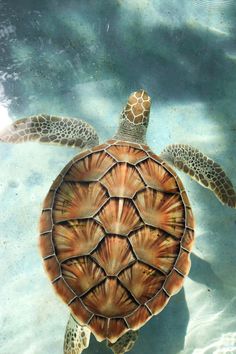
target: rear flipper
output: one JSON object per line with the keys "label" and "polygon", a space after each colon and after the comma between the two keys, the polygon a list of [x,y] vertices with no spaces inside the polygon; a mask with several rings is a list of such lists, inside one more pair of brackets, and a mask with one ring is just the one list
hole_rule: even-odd
{"label": "rear flipper", "polygon": [[89,347],[90,335],[91,333],[89,329],[85,326],[80,326],[77,321],[76,321],[72,315],[70,315],[67,325],[65,334],[64,345],[64,354],[81,354],[85,348]]}
{"label": "rear flipper", "polygon": [[138,336],[138,332],[136,331],[131,331],[127,332],[114,343],[107,342],[107,346],[110,347],[114,354],[124,354],[132,349]]}
{"label": "rear flipper", "polygon": [[11,143],[20,143],[30,141],[36,141],[46,143],[52,143],[56,144],[82,148],[86,146],[91,147],[99,144],[98,136],[94,128],[84,121],[73,118],[66,118],[42,114],[37,116],[32,116],[17,120],[8,126],[2,131],[0,131],[0,141]]}
{"label": "rear flipper", "polygon": [[160,155],[163,159],[172,164],[177,168],[183,171],[191,176],[195,180],[200,183],[204,187],[210,189],[222,203],[229,206],[229,207],[236,208],[236,193],[233,186],[231,182],[219,164],[218,164],[212,160],[195,148],[188,145],[177,144],[179,145],[170,145],[165,148]]}

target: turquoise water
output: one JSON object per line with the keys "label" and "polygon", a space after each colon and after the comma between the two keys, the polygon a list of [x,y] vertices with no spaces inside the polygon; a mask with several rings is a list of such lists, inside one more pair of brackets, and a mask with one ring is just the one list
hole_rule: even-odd
{"label": "turquoise water", "polygon": [[[45,113],[84,118],[97,129],[101,142],[114,135],[118,122],[119,114],[130,92],[142,88],[146,89],[151,96],[153,101],[148,134],[148,143],[157,154],[169,143],[186,143],[198,148],[221,164],[236,187],[236,117],[236,1],[216,1],[102,0],[34,1],[0,0],[0,127],[15,119],[38,113]],[[0,144],[0,271],[1,276],[0,299],[0,354],[62,354],[64,332],[68,316],[68,310],[55,295],[43,270],[37,246],[37,225],[42,201],[54,178],[64,166],[78,151],[74,149],[28,143],[20,145]],[[185,185],[191,200],[197,223],[197,238],[192,258],[192,268],[183,290],[173,298],[165,310],[142,328],[136,345],[130,353],[139,354],[187,354],[236,353],[236,283],[235,279],[236,259],[236,211],[222,206],[211,192],[202,188],[183,174],[179,173]],[[111,353],[104,343],[97,343],[94,338],[85,354]]]}

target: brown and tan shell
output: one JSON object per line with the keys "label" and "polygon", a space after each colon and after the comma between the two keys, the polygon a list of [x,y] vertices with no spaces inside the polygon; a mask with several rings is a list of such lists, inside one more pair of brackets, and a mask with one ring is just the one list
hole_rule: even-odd
{"label": "brown and tan shell", "polygon": [[81,323],[87,325],[99,341],[107,339],[113,343],[128,330],[136,330],[142,326],[154,315],[158,314],[168,302],[171,296],[179,291],[190,268],[190,254],[194,238],[194,221],[189,201],[181,181],[173,170],[146,146],[132,143],[111,140],[106,143],[76,156],[62,171],[52,185],[45,199],[40,224],[40,247],[46,270],[56,291]]}

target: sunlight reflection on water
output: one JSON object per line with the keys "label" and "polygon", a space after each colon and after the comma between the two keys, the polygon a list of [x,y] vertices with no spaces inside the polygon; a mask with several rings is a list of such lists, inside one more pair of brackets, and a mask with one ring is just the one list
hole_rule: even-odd
{"label": "sunlight reflection on water", "polygon": [[0,114],[1,118],[0,123],[0,131],[3,130],[6,126],[10,124],[12,120],[11,119],[8,114],[8,110],[5,106],[0,103]]}
{"label": "sunlight reflection on water", "polygon": [[230,332],[225,334],[224,334],[219,338],[218,338],[214,341],[202,349],[198,349],[194,350],[193,354],[224,354],[222,353],[229,354],[235,354],[236,352],[236,332]]}
{"label": "sunlight reflection on water", "polygon": [[10,102],[11,101],[7,100],[4,94],[4,89],[2,85],[0,83],[0,118],[1,116],[0,123],[0,131],[6,127],[6,126],[10,124],[12,120],[11,119],[9,116],[8,109],[8,105]]}

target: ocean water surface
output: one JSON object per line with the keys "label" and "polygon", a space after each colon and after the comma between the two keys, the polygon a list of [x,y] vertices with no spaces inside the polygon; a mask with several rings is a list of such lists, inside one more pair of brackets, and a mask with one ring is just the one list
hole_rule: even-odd
{"label": "ocean water surface", "polygon": [[[147,139],[151,148],[158,154],[169,143],[186,143],[198,148],[221,164],[236,187],[236,3],[232,0],[197,1],[187,0],[102,0],[98,1],[86,0],[48,0],[34,1],[0,0],[0,129],[10,122],[22,117],[43,113],[83,118],[97,129],[102,143],[116,132],[120,112],[130,93],[141,88],[147,90],[153,101]],[[80,151],[74,149],[33,143],[11,145],[0,143],[0,268],[1,281],[0,292],[0,354],[62,354],[64,332],[68,317],[68,309],[55,294],[44,272],[38,250],[38,220],[43,199],[56,176],[68,161]],[[178,173],[186,187],[196,219],[196,243],[191,257],[192,267],[183,289],[174,297],[163,311],[140,330],[139,339],[130,354],[187,354],[236,353],[236,236],[236,215],[235,210],[222,206],[210,191],[203,188],[182,173]],[[98,343],[92,337],[90,346],[83,354],[107,354],[112,352],[102,343]]]}

